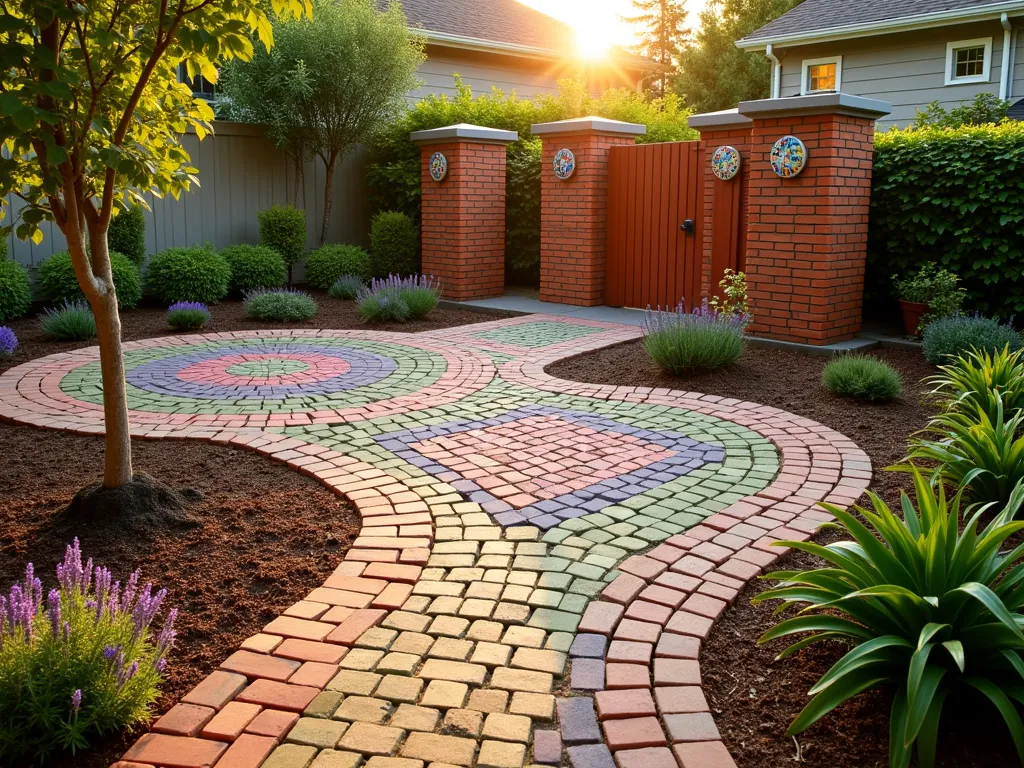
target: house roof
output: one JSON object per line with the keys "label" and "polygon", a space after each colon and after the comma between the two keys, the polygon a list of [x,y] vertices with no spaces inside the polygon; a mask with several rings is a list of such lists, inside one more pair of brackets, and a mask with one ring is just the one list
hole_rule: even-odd
{"label": "house roof", "polygon": [[[574,48],[575,36],[572,27],[543,13],[514,0],[403,0],[402,5],[411,28],[421,30],[429,42],[465,47],[561,57]],[[377,0],[384,6],[388,0]]]}
{"label": "house roof", "polygon": [[801,4],[775,20],[737,41],[737,46],[746,49],[763,49],[767,44],[780,45],[803,44],[940,26],[957,23],[999,18],[1004,12],[1019,16],[1024,10],[1024,0],[884,0],[805,0]]}

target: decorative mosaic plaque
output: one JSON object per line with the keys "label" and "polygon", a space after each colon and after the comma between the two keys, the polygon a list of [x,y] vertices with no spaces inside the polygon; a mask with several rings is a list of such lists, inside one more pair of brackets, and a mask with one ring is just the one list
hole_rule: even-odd
{"label": "decorative mosaic plaque", "polygon": [[572,176],[576,168],[575,157],[571,150],[564,148],[556,152],[553,159],[553,168],[555,176],[561,180],[567,180]]}
{"label": "decorative mosaic plaque", "polygon": [[776,141],[771,151],[770,158],[771,167],[776,174],[783,178],[794,178],[804,170],[807,160],[807,150],[803,142],[795,136],[787,135]]}
{"label": "decorative mosaic plaque", "polygon": [[741,162],[741,157],[739,151],[731,146],[726,145],[718,147],[712,156],[712,169],[715,176],[724,181],[730,180],[736,176],[740,168]]}
{"label": "decorative mosaic plaque", "polygon": [[440,182],[446,177],[448,170],[448,161],[445,155],[440,152],[435,152],[431,157],[429,163],[429,170],[431,178],[436,182]]}

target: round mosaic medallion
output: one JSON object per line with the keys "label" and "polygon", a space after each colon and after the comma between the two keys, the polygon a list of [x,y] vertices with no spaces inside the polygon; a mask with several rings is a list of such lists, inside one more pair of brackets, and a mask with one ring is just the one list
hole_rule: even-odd
{"label": "round mosaic medallion", "polygon": [[715,176],[724,181],[730,180],[736,176],[739,171],[741,163],[741,157],[739,152],[732,146],[725,145],[717,148],[712,157],[712,169]]}
{"label": "round mosaic medallion", "polygon": [[773,146],[770,155],[770,163],[773,170],[777,175],[783,178],[792,178],[798,175],[804,170],[807,160],[807,150],[803,142],[795,136],[787,135],[777,140]]}
{"label": "round mosaic medallion", "polygon": [[440,152],[435,152],[431,157],[429,163],[429,170],[431,178],[436,182],[440,182],[446,177],[448,170],[448,161],[445,155]]}
{"label": "round mosaic medallion", "polygon": [[561,180],[567,180],[572,176],[576,168],[575,158],[573,152],[567,148],[562,148],[555,153],[553,160],[553,168],[555,176]]}

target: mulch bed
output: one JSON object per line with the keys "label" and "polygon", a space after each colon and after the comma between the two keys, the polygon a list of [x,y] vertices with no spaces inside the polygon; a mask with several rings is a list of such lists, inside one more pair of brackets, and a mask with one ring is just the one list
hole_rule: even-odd
{"label": "mulch bed", "polygon": [[[112,569],[122,581],[134,568],[141,568],[144,579],[169,590],[168,605],[179,608],[179,638],[156,711],[163,713],[249,637],[323,581],[337,565],[361,528],[358,512],[319,483],[255,453],[201,442],[133,440],[134,468],[172,486],[200,490],[204,499],[186,510],[200,526],[162,532],[151,537],[98,534],[87,526],[70,531],[57,518],[78,490],[100,479],[104,447],[102,439],[0,423],[0,456],[0,589],[23,577],[25,563],[32,560],[47,589],[55,584],[54,570],[72,536],[79,535],[84,553]],[[362,328],[352,304],[318,296],[320,313],[305,324],[262,326],[245,319],[240,301],[213,306],[211,332],[275,327]],[[93,344],[46,342],[33,319],[11,322],[22,344],[14,358],[0,362],[0,371],[32,358]],[[48,767],[105,768],[117,760],[138,735],[116,735],[96,742],[91,750],[74,758],[47,761]],[[163,308],[143,308],[123,313],[123,337],[127,340],[170,335]],[[392,326],[370,326],[375,330],[414,332],[496,319],[492,316],[457,310],[436,310],[427,320]]]}
{"label": "mulch bed", "polygon": [[[768,581],[751,582],[717,624],[702,649],[701,666],[704,689],[724,739],[739,768],[772,768],[795,765],[817,768],[886,768],[888,764],[888,715],[891,705],[891,692],[870,691],[841,706],[795,739],[785,736],[786,729],[808,700],[807,691],[847,650],[836,642],[815,645],[786,660],[775,662],[775,656],[788,645],[783,640],[758,648],[756,639],[779,620],[772,613],[776,604],[751,605],[751,598],[772,586]],[[839,398],[821,387],[821,372],[828,359],[790,351],[750,346],[736,365],[727,369],[679,378],[664,374],[647,356],[641,342],[632,342],[554,363],[545,370],[553,376],[592,383],[669,388],[739,398],[773,406],[819,421],[855,440],[869,454],[875,470],[871,488],[891,506],[899,504],[899,489],[909,486],[904,475],[883,470],[904,458],[909,434],[923,427],[933,411],[920,380],[936,372],[917,350],[879,349],[870,353],[894,366],[903,377],[903,398],[887,405],[875,405]],[[948,701],[941,728],[938,765],[944,768],[991,768],[1016,764],[1015,750],[995,710],[970,696],[957,696]],[[778,569],[821,567],[822,560],[794,551],[777,562]],[[823,544],[840,538],[836,531],[824,531],[815,539]]]}

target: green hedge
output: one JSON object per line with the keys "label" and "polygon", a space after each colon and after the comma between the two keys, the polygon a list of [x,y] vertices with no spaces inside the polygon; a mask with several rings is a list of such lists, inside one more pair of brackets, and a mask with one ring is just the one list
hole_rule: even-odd
{"label": "green hedge", "polygon": [[[52,255],[40,264],[38,271],[39,287],[42,294],[52,304],[82,301],[86,298],[79,284],[70,253],[66,251],[60,251]],[[118,252],[110,250],[109,255],[112,275],[120,309],[130,309],[136,307],[142,298],[143,292],[140,268],[128,257]]]}
{"label": "green hedge", "polygon": [[141,268],[144,262],[146,253],[145,234],[145,212],[139,205],[134,205],[127,209],[121,210],[111,219],[108,231],[108,247],[109,251],[121,253],[131,260],[137,267]]}
{"label": "green hedge", "polygon": [[1009,121],[997,125],[891,130],[876,136],[869,241],[867,299],[893,299],[893,277],[917,271],[925,262],[935,262],[958,275],[968,294],[965,308],[1006,317],[1024,311],[1024,122]]}
{"label": "green hedge", "polygon": [[509,145],[506,181],[506,257],[508,270],[513,279],[528,280],[536,277],[539,259],[541,157],[539,141],[529,131],[533,124],[591,115],[647,125],[648,132],[637,140],[643,143],[697,139],[699,134],[687,126],[687,118],[691,113],[673,93],[662,99],[653,99],[628,89],[611,89],[598,98],[590,97],[582,80],[561,80],[559,94],[523,99],[495,88],[485,94],[474,97],[469,87],[456,78],[456,96],[429,95],[379,134],[371,147],[371,157],[367,172],[371,201],[375,210],[402,211],[418,223],[420,219],[420,148],[409,140],[410,132],[464,123],[517,131],[520,139]]}

